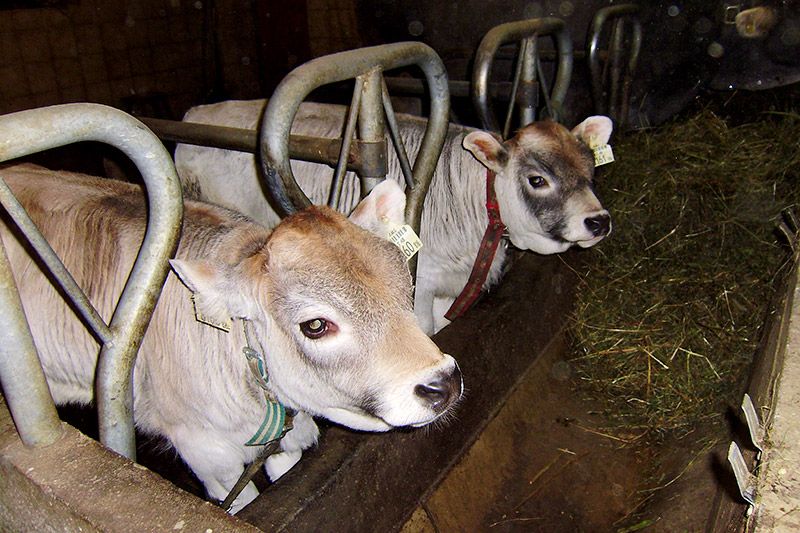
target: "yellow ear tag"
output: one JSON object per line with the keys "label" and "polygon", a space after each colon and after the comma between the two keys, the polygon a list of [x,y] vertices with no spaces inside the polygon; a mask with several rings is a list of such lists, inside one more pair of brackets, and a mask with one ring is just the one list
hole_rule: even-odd
{"label": "yellow ear tag", "polygon": [[209,317],[204,315],[198,311],[194,293],[191,298],[194,309],[195,315],[197,321],[210,326],[218,329],[227,333],[231,330],[232,325],[232,321],[229,319],[223,322],[217,321]]}
{"label": "yellow ear tag", "polygon": [[406,258],[407,262],[422,248],[423,243],[409,224],[402,224],[390,223],[388,230],[388,240],[398,247]]}
{"label": "yellow ear tag", "polygon": [[613,153],[611,146],[607,144],[592,147],[594,158],[595,167],[611,163],[615,161]]}

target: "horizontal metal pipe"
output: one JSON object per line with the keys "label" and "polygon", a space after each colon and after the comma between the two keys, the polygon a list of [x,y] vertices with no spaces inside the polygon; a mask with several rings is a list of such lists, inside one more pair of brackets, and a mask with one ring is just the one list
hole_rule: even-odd
{"label": "horizontal metal pipe", "polygon": [[[385,77],[386,83],[388,88],[393,94],[420,95],[427,95],[424,80],[416,78],[402,77]],[[489,84],[489,94],[493,99],[507,100],[511,97],[512,82],[494,82]],[[471,82],[464,80],[450,80],[448,84],[451,97],[466,98],[471,97]]]}
{"label": "horizontal metal pipe", "polygon": [[[258,132],[254,130],[213,125],[151,118],[139,118],[146,125],[162,140],[250,153],[258,153]],[[326,164],[332,166],[337,164],[342,142],[341,138],[322,138],[291,134],[289,144],[290,159]],[[347,162],[347,169],[358,173],[367,168],[373,171],[362,153],[368,143],[353,139]]]}

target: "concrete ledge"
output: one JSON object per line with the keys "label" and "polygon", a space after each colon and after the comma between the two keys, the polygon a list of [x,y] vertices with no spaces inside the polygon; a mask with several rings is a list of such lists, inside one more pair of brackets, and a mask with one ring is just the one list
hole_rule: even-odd
{"label": "concrete ledge", "polygon": [[61,438],[50,446],[34,449],[28,448],[20,441],[5,403],[0,396],[0,531],[113,531],[124,532],[165,531],[200,532],[250,532],[259,530],[226,514],[222,510],[179,489],[150,471],[114,453],[66,424]]}
{"label": "concrete ledge", "polygon": [[800,424],[800,346],[800,285],[794,291],[794,293],[783,364],[774,384],[774,395],[771,408],[768,412],[767,441],[760,468],[754,524],[754,530],[761,532],[800,532]]}

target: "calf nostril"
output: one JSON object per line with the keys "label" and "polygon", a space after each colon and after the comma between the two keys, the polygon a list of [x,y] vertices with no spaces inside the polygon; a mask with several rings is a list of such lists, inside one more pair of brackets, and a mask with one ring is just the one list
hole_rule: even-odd
{"label": "calf nostril", "polygon": [[456,366],[447,376],[436,379],[428,383],[416,385],[414,391],[419,398],[428,403],[430,408],[436,412],[442,412],[446,409],[461,395],[462,381],[460,369]]}
{"label": "calf nostril", "polygon": [[451,394],[450,388],[446,382],[441,380],[437,380],[424,384],[417,384],[414,390],[416,395],[431,405],[429,406],[436,411],[440,411],[447,404]]}
{"label": "calf nostril", "polygon": [[584,220],[584,224],[594,236],[599,236],[608,234],[610,227],[610,216],[605,214],[593,217],[589,217]]}

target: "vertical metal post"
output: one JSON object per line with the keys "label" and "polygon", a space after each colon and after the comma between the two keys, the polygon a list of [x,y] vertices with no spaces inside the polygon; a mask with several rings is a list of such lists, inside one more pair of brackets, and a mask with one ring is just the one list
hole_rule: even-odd
{"label": "vertical metal post", "polygon": [[538,94],[535,80],[537,79],[536,68],[536,64],[538,60],[538,48],[536,40],[533,36],[523,40],[524,46],[524,55],[519,59],[522,61],[521,84],[522,97],[519,102],[520,124],[525,125],[532,123],[536,118],[536,99]]}
{"label": "vertical metal post", "polygon": [[611,87],[609,101],[609,113],[611,117],[618,117],[618,107],[620,87],[622,75],[622,60],[624,33],[624,28],[625,18],[619,18],[614,22],[611,35],[608,52],[608,59],[610,67]]}
{"label": "vertical metal post", "polygon": [[10,269],[5,247],[0,241],[0,379],[6,400],[21,439],[25,445],[35,447],[51,444],[58,439],[62,432],[61,424],[45,379],[23,310],[15,282]]}
{"label": "vertical metal post", "polygon": [[[376,66],[358,78],[363,80],[363,86],[358,123],[359,127],[359,137],[362,141],[371,142],[382,142],[385,138],[385,127],[382,97],[382,68]],[[374,176],[360,175],[362,195],[367,195],[386,176]]]}

